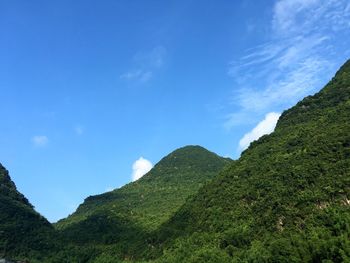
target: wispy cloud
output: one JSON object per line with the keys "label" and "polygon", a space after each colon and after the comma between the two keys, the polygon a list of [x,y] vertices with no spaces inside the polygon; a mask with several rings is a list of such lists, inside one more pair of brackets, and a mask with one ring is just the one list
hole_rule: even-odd
{"label": "wispy cloud", "polygon": [[316,91],[320,88],[326,79],[330,77],[337,60],[336,52],[337,36],[343,34],[350,29],[350,12],[346,11],[350,8],[347,0],[331,0],[327,1],[317,0],[278,0],[273,7],[268,41],[259,45],[248,49],[245,55],[230,62],[228,74],[233,77],[239,87],[234,92],[232,102],[238,110],[227,115],[225,127],[231,128],[243,121],[277,110],[291,106],[303,97]]}
{"label": "wispy cloud", "polygon": [[139,179],[148,172],[152,169],[153,165],[150,161],[142,157],[141,157],[133,163],[132,168],[133,172],[132,173],[132,181],[135,181]]}
{"label": "wispy cloud", "polygon": [[151,51],[138,53],[134,55],[133,60],[134,67],[126,72],[120,75],[120,78],[129,81],[137,81],[143,83],[147,82],[152,79],[155,74],[164,64],[166,54],[166,50],[163,46],[159,46],[152,49]]}
{"label": "wispy cloud", "polygon": [[[279,33],[285,34],[286,33],[290,34],[290,33],[295,31],[298,33],[299,29],[297,26],[297,22],[298,16],[302,15],[306,12],[313,8],[319,4],[319,0],[281,0],[277,1],[274,7],[274,13],[272,23],[273,29]],[[304,20],[305,22],[303,24],[304,26],[310,21]],[[305,29],[306,28],[300,28]]]}
{"label": "wispy cloud", "polygon": [[49,141],[47,136],[43,135],[36,135],[38,136],[33,136],[31,140],[34,145],[34,146],[39,147],[43,147],[47,145]]}
{"label": "wispy cloud", "polygon": [[279,113],[272,112],[267,114],[266,114],[265,118],[260,122],[250,131],[243,136],[239,142],[239,150],[245,150],[250,144],[252,142],[260,138],[261,136],[272,133],[274,130],[278,120],[281,114]]}
{"label": "wispy cloud", "polygon": [[271,108],[293,103],[298,99],[305,96],[313,91],[318,84],[320,80],[316,77],[319,72],[327,69],[327,63],[328,61],[319,57],[316,57],[310,58],[300,61],[295,65],[291,66],[286,69],[280,69],[280,71],[275,73],[271,73],[268,80],[265,88],[257,90],[253,88],[240,89],[237,93],[236,97],[241,108],[245,112],[265,112]]}
{"label": "wispy cloud", "polygon": [[323,31],[321,30],[330,31],[338,31],[344,29],[349,28],[350,13],[348,12],[349,8],[349,2],[346,0],[326,0],[328,1],[320,0],[280,0],[275,3],[272,24],[273,30],[277,33],[285,35],[296,34],[308,34]]}

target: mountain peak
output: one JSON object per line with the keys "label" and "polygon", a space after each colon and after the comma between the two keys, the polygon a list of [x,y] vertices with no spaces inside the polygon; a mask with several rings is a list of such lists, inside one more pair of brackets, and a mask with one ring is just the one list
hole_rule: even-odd
{"label": "mountain peak", "polygon": [[208,150],[201,146],[197,145],[189,145],[177,149],[172,152],[166,156],[157,163],[154,168],[156,170],[161,169],[159,170],[166,169],[181,169],[186,168],[193,169],[193,168],[205,171],[213,171],[213,170],[217,171],[218,166],[222,166],[223,162],[230,160],[219,156],[215,153]]}
{"label": "mountain peak", "polygon": [[[196,193],[201,186],[216,176],[230,161],[215,154],[198,145],[189,145],[175,150],[161,160],[145,175],[137,181],[130,183],[119,189],[96,196],[92,196],[86,199],[84,203],[80,205],[76,212],[67,218],[58,222],[55,226],[68,235],[70,235],[70,229],[81,229],[80,233],[84,234],[84,226],[90,222],[94,222],[95,216],[107,213],[109,218],[113,218],[118,221],[122,218],[126,219],[136,226],[150,230],[154,230],[167,220],[180,206],[184,204],[188,197]],[[98,239],[105,235],[110,235],[111,230],[106,227],[106,233],[92,229],[91,232],[95,232]],[[116,238],[121,235],[128,235],[128,229],[124,229],[120,228],[113,236]],[[79,238],[82,240],[91,241],[90,237],[84,236]],[[103,221],[105,226],[109,223]],[[112,209],[113,213],[108,215]]]}
{"label": "mountain peak", "polygon": [[187,145],[176,149],[166,156],[165,158],[169,156],[174,156],[189,155],[208,154],[212,154],[216,155],[215,153],[211,152],[205,148],[199,145]]}
{"label": "mountain peak", "polygon": [[193,156],[200,156],[204,155],[209,156],[218,156],[218,155],[212,152],[201,146],[197,145],[189,145],[178,148],[163,158],[162,160],[169,158],[183,158],[187,159]]}

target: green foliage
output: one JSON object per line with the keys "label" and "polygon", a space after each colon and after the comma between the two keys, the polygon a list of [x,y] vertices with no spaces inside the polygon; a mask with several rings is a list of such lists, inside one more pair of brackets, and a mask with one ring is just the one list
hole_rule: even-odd
{"label": "green foliage", "polygon": [[240,159],[221,172],[220,176],[200,189],[199,193],[176,212],[174,216],[159,229],[158,238],[154,244],[164,248],[168,252],[176,244],[175,240],[189,241],[194,233],[206,233],[216,238],[220,248],[228,254],[234,262],[321,262],[327,260],[334,262],[342,262],[349,259],[350,213],[350,60],[338,72],[329,84],[317,94],[307,97],[292,108],[283,113],[277,125],[275,132],[256,141],[243,153]]}
{"label": "green foliage", "polygon": [[11,180],[7,170],[0,164],[0,250],[0,258],[5,257],[24,259],[34,257],[41,258],[42,253],[55,249],[54,236],[54,230],[50,223],[35,211],[32,206],[24,196],[18,192],[15,185]]}
{"label": "green foliage", "polygon": [[35,259],[31,262],[74,262],[83,263],[138,262],[172,263],[179,262],[350,262],[350,61],[348,61],[325,88],[313,96],[309,96],[282,114],[274,133],[263,137],[252,144],[235,163],[220,157],[198,146],[190,146],[179,149],[164,158],[146,175],[139,180],[111,192],[87,198],[74,214],[54,225],[60,234],[59,239],[49,223],[35,212],[24,196],[18,193],[6,170],[0,166],[0,253],[0,257],[6,255]]}
{"label": "green foliage", "polygon": [[121,257],[142,257],[148,240],[152,238],[151,232],[155,230],[162,224],[167,221],[180,206],[184,204],[189,197],[195,194],[200,187],[217,175],[231,160],[219,156],[199,146],[187,146],[174,151],[164,158],[147,174],[140,179],[121,188],[101,195],[88,197],[75,213],[65,219],[58,222],[55,226],[60,233],[65,243],[81,246],[101,245],[104,252],[112,245]]}

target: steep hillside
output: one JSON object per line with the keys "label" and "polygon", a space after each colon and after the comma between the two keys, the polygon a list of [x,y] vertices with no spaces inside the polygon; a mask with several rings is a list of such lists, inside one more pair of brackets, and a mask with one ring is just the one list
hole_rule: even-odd
{"label": "steep hillside", "polygon": [[297,105],[283,113],[274,132],[252,143],[239,160],[234,162],[216,155],[199,146],[189,146],[181,148],[166,156],[147,174],[137,181],[105,194],[88,197],[75,213],[54,225],[61,235],[56,236],[54,230],[48,222],[36,212],[25,197],[17,191],[5,168],[0,165],[0,258],[5,256],[34,259],[30,262],[128,262],[138,260],[157,262],[303,262],[350,262],[350,60],[341,68],[327,86],[318,93],[302,100]]}
{"label": "steep hillside", "polygon": [[54,248],[52,243],[54,230],[49,222],[35,211],[33,207],[23,195],[17,191],[16,187],[9,175],[7,170],[0,164],[0,246],[0,258],[5,257],[10,257],[22,259],[25,258],[39,257],[40,258],[43,251],[46,252]]}
{"label": "steep hillside", "polygon": [[182,207],[171,220],[164,224],[159,232],[158,239],[152,244],[164,250],[160,262],[315,262],[339,262],[350,261],[350,61],[347,61],[325,88],[315,95],[305,98],[294,107],[284,112],[277,125],[275,132],[256,141],[244,152],[239,160],[235,162],[217,178],[202,188],[196,196]]}
{"label": "steep hillside", "polygon": [[153,230],[169,219],[172,214],[185,202],[187,198],[195,193],[206,182],[216,176],[221,169],[230,162],[230,160],[219,156],[199,146],[187,146],[177,150],[165,157],[148,173],[140,179],[121,188],[101,195],[88,197],[82,205],[80,205],[76,212],[67,218],[58,222],[56,227],[68,241],[78,244],[111,244],[128,240],[136,236],[140,236]]}

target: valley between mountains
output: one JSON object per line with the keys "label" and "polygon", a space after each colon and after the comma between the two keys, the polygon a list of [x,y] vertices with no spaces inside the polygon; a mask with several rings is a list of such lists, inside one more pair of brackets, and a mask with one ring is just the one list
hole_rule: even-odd
{"label": "valley between mountains", "polygon": [[273,133],[262,137],[250,145],[237,161],[222,157],[199,146],[186,146],[176,150],[166,156],[148,173],[140,179],[121,188],[99,195],[87,197],[74,213],[54,224],[50,223],[36,211],[24,195],[18,192],[5,167],[0,166],[0,258],[31,262],[92,262],[96,263],[117,262],[328,262],[350,262],[350,61],[347,61],[324,88],[316,94],[305,98],[282,114]]}

